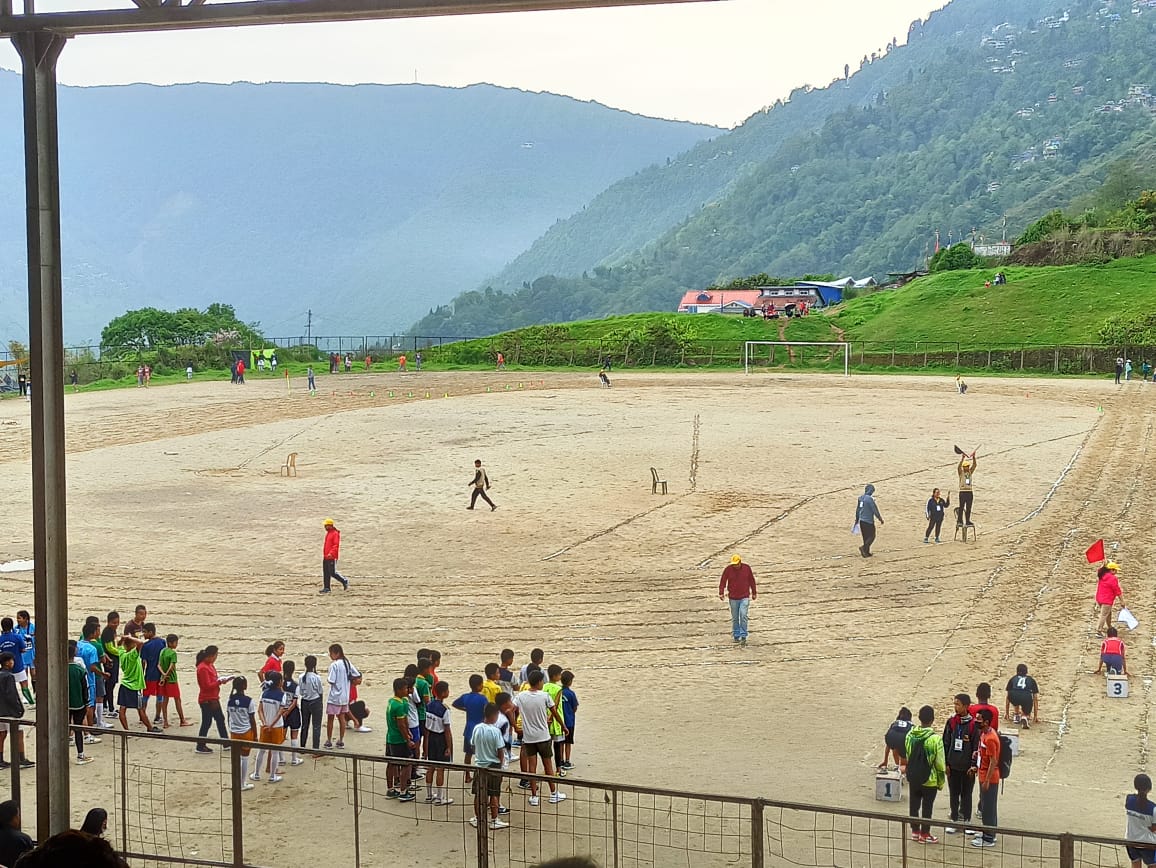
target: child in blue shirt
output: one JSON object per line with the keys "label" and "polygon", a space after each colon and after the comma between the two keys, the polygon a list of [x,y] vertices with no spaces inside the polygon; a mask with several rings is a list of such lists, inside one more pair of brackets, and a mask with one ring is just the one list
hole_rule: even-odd
{"label": "child in blue shirt", "polygon": [[565,669],[561,676],[562,689],[560,694],[563,723],[567,730],[562,750],[563,760],[559,767],[568,771],[574,768],[571,762],[571,751],[574,741],[575,719],[579,702],[576,694],[571,687],[574,679],[574,672]]}
{"label": "child in blue shirt", "polygon": [[1125,837],[1127,841],[1147,845],[1142,847],[1126,847],[1127,854],[1131,862],[1132,868],[1139,868],[1143,865],[1150,866],[1156,864],[1156,822],[1156,805],[1147,798],[1152,788],[1152,781],[1147,774],[1139,774],[1133,779],[1136,793],[1126,796],[1125,807],[1127,822]]}
{"label": "child in blue shirt", "polygon": [[[485,708],[489,701],[481,690],[484,682],[482,675],[474,673],[469,679],[470,692],[462,695],[451,704],[453,708],[465,712],[465,721],[463,734],[465,759],[466,765],[470,764],[474,751],[472,741],[472,734],[475,727],[484,722],[484,714]],[[467,772],[464,779],[467,783],[472,780],[472,776]]]}

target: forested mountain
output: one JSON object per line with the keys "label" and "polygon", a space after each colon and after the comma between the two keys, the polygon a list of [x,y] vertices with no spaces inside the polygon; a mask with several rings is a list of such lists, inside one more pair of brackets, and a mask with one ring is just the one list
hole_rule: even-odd
{"label": "forested mountain", "polygon": [[[458,89],[414,85],[349,87],[317,84],[201,85],[61,88],[60,103],[66,335],[70,341],[94,338],[112,317],[131,308],[202,306],[218,299],[233,304],[245,320],[259,320],[267,335],[303,334],[306,309],[314,311],[314,334],[379,334],[403,329],[423,312],[492,274],[560,217],[571,213],[612,182],[687,149],[718,130],[703,126],[651,119],[568,98],[481,85]],[[0,306],[13,322],[23,322],[25,309],[23,151],[19,76],[0,69]]]}
{"label": "forested mountain", "polygon": [[[606,191],[576,216],[552,229],[492,283],[514,293],[470,292],[418,323],[422,332],[484,333],[524,324],[642,310],[672,309],[681,291],[751,273],[790,274],[829,272],[878,275],[921,265],[939,228],[944,241],[972,231],[999,236],[1005,214],[1009,238],[1049,208],[1063,206],[1100,187],[1110,166],[1142,157],[1136,172],[1156,181],[1150,158],[1154,137],[1156,57],[1148,48],[1156,35],[1156,8],[1123,0],[957,0],[911,28],[907,43],[821,91],[803,92],[666,166],[655,167]],[[769,143],[766,155],[732,168],[731,181],[712,198],[701,194],[688,178],[715,178],[727,152],[755,154],[754,137]],[[655,225],[681,207],[683,219],[644,242],[631,233],[632,207],[635,224]],[[630,238],[635,250],[607,249],[604,238]],[[530,274],[537,263],[560,263],[562,267]],[[592,256],[583,258],[584,232],[590,232]],[[851,105],[837,106],[837,93],[854,98]]]}

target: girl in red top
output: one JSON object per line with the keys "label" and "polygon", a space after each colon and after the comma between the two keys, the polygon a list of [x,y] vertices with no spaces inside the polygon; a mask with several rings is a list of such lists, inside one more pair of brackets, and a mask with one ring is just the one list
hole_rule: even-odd
{"label": "girl in red top", "polygon": [[1118,636],[1118,630],[1114,627],[1110,627],[1107,632],[1108,636],[1103,642],[1101,648],[1100,663],[1094,674],[1099,674],[1105,665],[1109,672],[1113,671],[1127,675],[1125,652],[1125,644]]}
{"label": "girl in red top", "polygon": [[[219,650],[217,646],[211,644],[196,655],[197,664],[196,669],[198,688],[198,701],[202,714],[202,719],[199,735],[201,740],[207,736],[211,723],[215,720],[220,738],[225,739],[229,738],[220,701],[220,686],[232,680],[232,676],[219,677],[215,665]],[[195,752],[205,754],[213,752],[203,740],[196,745]]]}
{"label": "girl in red top", "polygon": [[1120,600],[1121,605],[1125,605],[1122,592],[1117,575],[1118,565],[1114,561],[1110,561],[1098,570],[1098,581],[1096,593],[1096,602],[1100,607],[1100,616],[1097,628],[1097,636],[1103,636],[1106,630],[1111,626],[1113,607],[1116,600]]}
{"label": "girl in red top", "polygon": [[284,657],[286,647],[284,641],[277,641],[267,647],[265,653],[268,658],[258,673],[263,684],[267,679],[266,677],[269,672],[274,672],[283,673],[282,661]]}

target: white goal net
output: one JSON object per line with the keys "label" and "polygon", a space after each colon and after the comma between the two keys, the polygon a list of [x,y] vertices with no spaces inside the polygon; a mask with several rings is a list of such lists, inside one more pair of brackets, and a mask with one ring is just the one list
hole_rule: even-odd
{"label": "white goal net", "polygon": [[771,366],[788,363],[795,360],[795,348],[820,347],[831,348],[831,358],[835,358],[841,350],[843,358],[844,376],[850,376],[851,343],[847,342],[802,342],[780,341],[747,341],[744,345],[744,371],[749,374],[753,366]]}

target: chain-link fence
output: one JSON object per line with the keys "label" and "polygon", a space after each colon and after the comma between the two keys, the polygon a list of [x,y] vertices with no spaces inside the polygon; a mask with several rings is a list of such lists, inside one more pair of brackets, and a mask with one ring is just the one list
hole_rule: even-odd
{"label": "chain-link fence", "polygon": [[[848,810],[749,797],[719,795],[526,774],[513,769],[483,769],[335,750],[299,751],[300,764],[282,766],[283,779],[271,786],[254,744],[250,757],[241,757],[240,743],[208,739],[212,754],[195,754],[196,737],[90,728],[103,743],[84,747],[96,760],[75,770],[72,786],[75,815],[96,804],[108,810],[107,838],[137,867],[186,864],[246,868],[286,865],[369,866],[406,864],[397,849],[400,839],[436,855],[439,864],[467,868],[527,868],[561,856],[585,856],[602,868],[657,868],[661,866],[779,868],[970,866],[978,868],[1121,868],[1130,864],[1122,840],[1001,828],[985,830],[995,843],[977,848],[972,837],[947,833],[944,822],[928,821],[939,844],[915,842],[905,814]],[[35,774],[14,764],[10,772],[13,797],[25,804],[24,827],[35,836]],[[409,770],[424,775],[412,783],[414,799],[401,799]],[[496,795],[496,802],[475,801],[474,792]],[[29,727],[26,721],[1,721],[0,726]],[[286,763],[295,755],[290,746],[281,745]],[[436,791],[432,787],[439,770],[444,777]]]}

